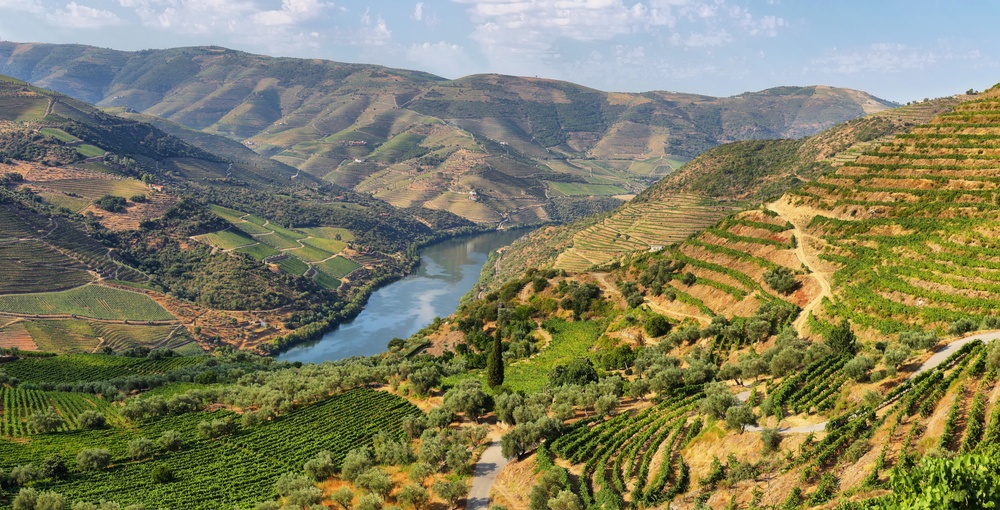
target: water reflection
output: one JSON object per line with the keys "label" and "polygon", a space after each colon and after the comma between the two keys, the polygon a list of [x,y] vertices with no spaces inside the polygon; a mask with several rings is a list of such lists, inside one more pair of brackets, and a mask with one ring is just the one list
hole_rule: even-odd
{"label": "water reflection", "polygon": [[514,231],[494,232],[444,241],[428,247],[421,252],[421,263],[414,273],[375,292],[362,312],[353,320],[341,325],[315,342],[294,347],[277,358],[283,361],[319,362],[354,356],[366,356],[384,351],[389,340],[395,337],[407,338],[433,321],[434,317],[450,315],[456,308],[460,298],[474,286],[490,251],[509,244],[527,231]]}

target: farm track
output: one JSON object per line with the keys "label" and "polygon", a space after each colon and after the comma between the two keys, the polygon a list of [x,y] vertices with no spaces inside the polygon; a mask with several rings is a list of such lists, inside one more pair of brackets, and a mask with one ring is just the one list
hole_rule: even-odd
{"label": "farm track", "polygon": [[[810,270],[810,275],[820,284],[821,292],[804,307],[793,324],[795,330],[804,337],[804,328],[809,316],[822,302],[823,298],[833,299],[832,291],[829,280],[831,275],[822,271],[810,260],[810,256],[806,252],[805,248],[811,241],[825,243],[820,239],[808,234],[801,228],[800,223],[790,212],[790,205],[783,198],[767,205],[768,209],[777,213],[780,217],[793,225],[793,232],[797,241],[795,252],[797,257],[802,264]],[[818,260],[818,253],[810,254]]]}
{"label": "farm track", "polygon": [[499,441],[493,441],[483,452],[474,469],[472,487],[467,497],[466,510],[487,510],[489,506],[489,496],[492,485],[496,478],[508,463],[501,453],[501,446]]}

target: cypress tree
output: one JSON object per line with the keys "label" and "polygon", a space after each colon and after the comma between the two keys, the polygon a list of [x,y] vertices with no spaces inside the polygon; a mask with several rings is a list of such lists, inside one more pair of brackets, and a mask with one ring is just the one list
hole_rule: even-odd
{"label": "cypress tree", "polygon": [[502,355],[502,345],[499,327],[493,339],[492,347],[487,360],[487,369],[488,385],[494,389],[499,387],[503,384],[504,378],[504,367]]}

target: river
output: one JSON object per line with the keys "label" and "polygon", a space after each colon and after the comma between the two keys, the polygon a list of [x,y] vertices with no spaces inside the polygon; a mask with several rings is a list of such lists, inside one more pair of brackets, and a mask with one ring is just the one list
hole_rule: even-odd
{"label": "river", "polygon": [[298,345],[279,355],[281,361],[321,362],[355,356],[370,356],[385,351],[390,340],[397,337],[405,339],[431,323],[435,317],[446,317],[456,310],[460,300],[476,283],[490,252],[509,244],[526,233],[525,228],[487,233],[450,239],[425,247],[420,254],[420,262],[414,273],[374,292],[360,314],[352,320],[342,324],[316,341]]}

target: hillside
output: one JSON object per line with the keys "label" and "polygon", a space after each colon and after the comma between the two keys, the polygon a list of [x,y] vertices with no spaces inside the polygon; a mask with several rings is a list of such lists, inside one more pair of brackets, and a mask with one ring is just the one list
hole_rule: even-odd
{"label": "hillside", "polygon": [[158,119],[157,123],[180,137],[167,134],[150,124],[110,115],[80,101],[3,76],[0,81],[0,211],[2,218],[0,265],[6,276],[0,287],[0,346],[54,352],[120,351],[134,347],[166,347],[197,351],[219,345],[267,351],[313,336],[357,313],[374,287],[405,274],[416,260],[409,250],[414,243],[473,229],[473,224],[449,213],[422,209],[406,211],[332,185],[323,186],[283,164],[262,157],[235,142]]}
{"label": "hillside", "polygon": [[[1000,89],[911,107],[906,124],[874,137],[863,135],[818,159],[808,159],[850,132],[865,133],[850,126],[831,131],[824,145],[811,138],[797,156],[771,143],[755,147],[742,144],[716,158],[723,169],[732,155],[774,167],[755,167],[758,177],[776,169],[808,169],[817,163],[830,167],[769,203],[728,215],[683,241],[657,250],[621,247],[616,263],[582,272],[531,269],[464,304],[456,316],[423,332],[433,343],[448,346],[484,381],[494,331],[500,331],[506,365],[501,393],[523,391],[532,397],[497,397],[497,418],[513,426],[504,438],[505,455],[512,460],[496,484],[493,501],[511,508],[542,508],[537,501],[574,501],[580,508],[835,508],[945,508],[951,477],[962,477],[977,493],[955,508],[972,508],[997,498],[988,488],[1000,473],[993,459],[1000,418],[994,382],[1000,366],[1000,346],[995,329],[1000,325],[993,288],[995,174],[990,165],[999,139]],[[553,431],[539,416],[578,417]],[[582,402],[589,409],[582,418],[563,405]],[[556,227],[541,234],[565,244]],[[519,255],[515,246],[500,259]],[[530,496],[516,488],[532,485]]]}
{"label": "hillside", "polygon": [[741,208],[772,200],[786,191],[854,160],[865,150],[912,128],[955,106],[960,101],[955,98],[943,98],[872,114],[840,124],[813,136],[796,140],[754,140],[730,143],[708,150],[610,214],[536,232],[519,241],[498,264],[500,278],[489,279],[489,286],[516,276],[526,267],[553,267],[570,271],[582,271],[617,260],[629,252],[669,246],[683,241],[693,234]]}
{"label": "hillside", "polygon": [[[266,157],[291,166],[312,177],[375,196],[398,207],[419,207],[448,211],[480,224],[512,223],[529,224],[580,218],[588,212],[613,208],[611,197],[635,194],[709,147],[734,140],[802,137],[855,117],[896,106],[858,91],[825,87],[782,87],[725,98],[659,91],[636,94],[609,93],[555,80],[479,74],[451,81],[424,73],[368,65],[258,56],[216,47],[124,52],[77,45],[22,44],[1,42],[0,72],[121,112],[136,112],[157,116],[197,130],[228,137]],[[607,197],[594,203],[587,197]],[[182,133],[160,126],[187,140]]]}
{"label": "hillside", "polygon": [[[20,508],[49,502],[91,509],[101,499],[126,504],[273,509],[288,506],[459,508],[467,502],[477,456],[490,465],[497,453],[509,461],[492,486],[489,503],[513,510],[640,508],[985,508],[1000,502],[995,444],[1000,438],[998,304],[992,291],[997,233],[994,159],[1000,157],[1000,88],[909,110],[913,123],[874,138],[850,127],[822,143],[807,139],[792,156],[784,141],[720,152],[723,174],[731,161],[774,166],[753,169],[756,178],[798,171],[803,183],[768,203],[727,213],[682,241],[654,250],[621,246],[615,262],[587,272],[529,268],[406,340],[394,340],[382,356],[299,366],[220,348],[210,356],[178,356],[168,349],[127,349],[123,353],[52,356],[3,350],[0,422],[0,502]],[[368,240],[397,247],[410,232],[404,219],[367,228],[346,225],[391,211],[385,204],[344,202],[341,227],[309,227],[302,218],[321,214],[315,203],[246,189],[237,194],[223,183],[199,188],[213,203],[206,207],[181,199],[178,209],[132,232],[122,252],[160,252],[182,228],[226,264],[252,261],[226,251],[288,250],[306,270],[324,271],[310,248],[341,256],[375,227],[400,231]],[[174,267],[110,285],[86,268],[99,262],[120,273],[129,261],[75,259],[59,228],[77,229],[91,246],[98,230],[33,199],[15,175],[5,174],[0,245],[22,250],[10,259],[61,272],[46,286],[69,285],[60,302],[74,304],[95,325],[133,325],[117,313],[145,313],[146,327],[175,325],[154,303],[120,310],[113,293],[207,267]],[[6,149],[62,169],[70,168],[68,147],[43,137],[14,138]],[[172,292],[196,292],[225,273],[242,272],[253,285],[257,264],[207,274],[190,288],[176,280]],[[282,299],[274,286],[233,296],[209,291],[200,299]],[[9,289],[0,307],[46,303]],[[735,178],[732,193],[771,193]],[[630,206],[641,208],[662,201],[653,190]],[[720,196],[686,195],[688,210]],[[542,233],[557,244],[569,240],[555,227]],[[46,257],[24,257],[27,243]],[[812,179],[805,174],[816,163],[825,168]],[[292,275],[284,283],[309,285]]]}

